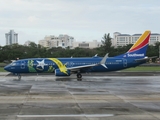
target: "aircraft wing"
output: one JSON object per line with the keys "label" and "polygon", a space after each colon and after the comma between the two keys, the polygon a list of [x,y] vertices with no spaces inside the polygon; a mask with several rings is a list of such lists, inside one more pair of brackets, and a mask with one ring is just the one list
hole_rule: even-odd
{"label": "aircraft wing", "polygon": [[82,66],[70,67],[66,69],[73,71],[77,71],[83,68],[90,68],[91,67],[101,65],[99,64],[92,64],[88,65],[84,65]]}
{"label": "aircraft wing", "polygon": [[152,56],[154,57],[146,57],[139,59],[135,59],[136,62],[138,62],[151,59],[156,58],[158,57],[156,56]]}
{"label": "aircraft wing", "polygon": [[76,71],[77,71],[84,68],[90,68],[96,66],[101,65],[106,68],[108,67],[105,65],[105,62],[108,57],[108,52],[104,57],[100,62],[101,63],[96,64],[92,64],[79,66],[72,67],[68,67],[67,70]]}

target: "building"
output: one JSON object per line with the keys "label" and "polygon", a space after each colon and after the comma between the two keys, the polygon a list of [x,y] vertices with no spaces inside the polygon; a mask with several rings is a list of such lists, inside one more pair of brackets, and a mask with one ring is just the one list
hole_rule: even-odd
{"label": "building", "polygon": [[90,48],[91,49],[99,47],[103,44],[102,43],[97,41],[98,40],[94,40],[91,42],[74,42],[73,44],[73,48],[79,47],[80,48]]}
{"label": "building", "polygon": [[24,45],[25,46],[29,46],[32,41],[29,40],[25,42]]}
{"label": "building", "polygon": [[10,32],[5,34],[6,40],[6,45],[11,45],[17,43],[18,43],[18,33],[15,33],[14,30],[10,30]]}
{"label": "building", "polygon": [[45,38],[44,39],[39,41],[39,44],[42,46],[50,48],[55,47],[60,47],[64,48],[68,47],[72,48],[73,46],[74,38],[70,36],[66,35],[61,35],[63,34],[59,35],[58,37],[52,35],[50,36],[45,36]]}
{"label": "building", "polygon": [[[116,47],[119,46],[125,46],[129,44],[134,44],[137,40],[142,34],[135,34],[131,35],[127,34],[122,34],[118,32],[115,32],[113,35],[112,45]],[[155,33],[151,33],[150,38],[149,45],[154,45],[156,42],[160,42],[160,34]]]}

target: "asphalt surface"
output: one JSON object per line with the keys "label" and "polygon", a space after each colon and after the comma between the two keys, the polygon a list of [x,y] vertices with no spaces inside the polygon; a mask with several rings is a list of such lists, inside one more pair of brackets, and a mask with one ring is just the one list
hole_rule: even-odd
{"label": "asphalt surface", "polygon": [[8,73],[4,73],[0,75],[0,120],[65,120],[118,120],[160,120],[160,73],[155,73],[146,72],[148,73],[125,72],[113,72],[115,73],[88,74],[84,74],[82,81],[77,81],[76,76],[74,75],[67,77],[56,77],[53,75],[38,75],[32,74],[24,75],[21,81],[18,81],[16,76],[8,75]]}

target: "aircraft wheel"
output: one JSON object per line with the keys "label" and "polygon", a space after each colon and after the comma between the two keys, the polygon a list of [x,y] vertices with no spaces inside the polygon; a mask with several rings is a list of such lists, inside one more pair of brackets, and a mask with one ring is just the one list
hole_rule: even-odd
{"label": "aircraft wheel", "polygon": [[18,75],[18,80],[21,80],[21,75]]}
{"label": "aircraft wheel", "polygon": [[77,73],[77,78],[82,78],[82,75],[79,73]]}

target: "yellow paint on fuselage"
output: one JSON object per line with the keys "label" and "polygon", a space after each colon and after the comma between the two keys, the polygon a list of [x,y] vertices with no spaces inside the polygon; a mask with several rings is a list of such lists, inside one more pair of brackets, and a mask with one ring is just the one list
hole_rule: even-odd
{"label": "yellow paint on fuselage", "polygon": [[47,58],[52,61],[57,65],[61,72],[67,75],[68,75],[66,66],[59,60],[56,58]]}

